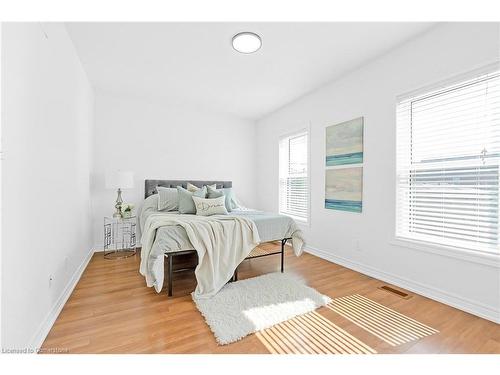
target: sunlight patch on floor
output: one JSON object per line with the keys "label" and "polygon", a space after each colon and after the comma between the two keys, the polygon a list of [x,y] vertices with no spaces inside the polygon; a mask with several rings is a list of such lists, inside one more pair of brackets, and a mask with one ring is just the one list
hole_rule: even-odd
{"label": "sunlight patch on floor", "polygon": [[327,307],[392,346],[396,346],[428,336],[439,333],[437,330],[397,312],[358,294],[333,299]]}
{"label": "sunlight patch on floor", "polygon": [[271,353],[276,354],[375,354],[376,351],[342,329],[318,313],[313,311],[286,321],[264,330],[258,332],[255,334]]}

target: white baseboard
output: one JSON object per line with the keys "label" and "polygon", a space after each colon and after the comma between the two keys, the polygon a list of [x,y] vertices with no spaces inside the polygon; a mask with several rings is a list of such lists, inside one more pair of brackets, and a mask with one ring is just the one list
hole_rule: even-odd
{"label": "white baseboard", "polygon": [[30,341],[29,348],[41,348],[42,345],[49,332],[63,308],[78,282],[87,266],[94,253],[94,249],[90,249],[88,253],[80,265],[76,270],[63,291],[42,323],[39,327],[36,333]]}
{"label": "white baseboard", "polygon": [[308,246],[304,250],[311,254],[374,278],[395,285],[423,296],[451,306],[464,311],[496,323],[500,323],[500,310],[494,308],[462,297],[431,286],[382,271],[366,265]]}

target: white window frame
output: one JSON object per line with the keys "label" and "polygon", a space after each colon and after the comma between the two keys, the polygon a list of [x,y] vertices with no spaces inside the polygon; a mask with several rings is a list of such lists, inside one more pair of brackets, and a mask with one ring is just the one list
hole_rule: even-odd
{"label": "white window frame", "polygon": [[[393,234],[388,243],[393,246],[402,247],[423,252],[485,265],[500,268],[500,255],[478,251],[460,247],[441,244],[403,237],[397,235],[398,206],[397,202],[398,188],[397,153],[398,142],[397,129],[398,124],[395,117],[394,127],[395,133],[394,153],[395,157],[394,180],[395,191]],[[500,62],[496,61],[468,72],[453,76],[436,83],[430,84],[415,90],[399,95],[394,102],[395,113],[397,113],[397,107],[399,102],[413,96],[418,96],[428,92],[441,89],[451,85],[459,83],[478,76],[479,75],[489,73],[500,70]]]}
{"label": "white window frame", "polygon": [[[280,136],[277,143],[278,163],[278,178],[277,182],[278,188],[278,211],[280,214],[288,216],[295,220],[299,224],[303,226],[309,227],[311,220],[311,182],[310,184],[311,176],[311,170],[310,168],[311,164],[310,160],[311,150],[310,145],[311,141],[310,130],[309,124],[308,126]],[[299,217],[281,211],[279,202],[281,198],[280,179],[279,171],[280,167],[279,163],[280,161],[279,149],[281,141],[284,139],[293,137],[293,136],[302,134],[307,133],[307,187],[308,191],[307,208],[307,215],[306,219]]]}

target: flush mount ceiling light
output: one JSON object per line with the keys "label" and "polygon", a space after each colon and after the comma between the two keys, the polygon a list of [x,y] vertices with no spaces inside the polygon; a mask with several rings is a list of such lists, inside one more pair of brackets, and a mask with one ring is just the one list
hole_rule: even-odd
{"label": "flush mount ceiling light", "polygon": [[255,52],[261,48],[262,42],[260,36],[252,32],[242,32],[235,35],[232,39],[232,44],[234,49],[239,52],[245,54],[250,54]]}

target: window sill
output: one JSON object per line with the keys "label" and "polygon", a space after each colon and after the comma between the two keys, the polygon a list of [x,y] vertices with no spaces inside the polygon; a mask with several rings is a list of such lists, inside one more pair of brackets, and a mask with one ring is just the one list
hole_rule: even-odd
{"label": "window sill", "polygon": [[310,220],[302,218],[283,212],[279,212],[279,214],[287,216],[293,219],[297,224],[303,226],[308,227],[310,226],[309,221]]}
{"label": "window sill", "polygon": [[295,219],[295,220],[297,224],[297,225],[308,228],[310,227],[310,221],[302,220]]}
{"label": "window sill", "polygon": [[394,246],[399,246],[415,250],[417,250],[433,254],[462,260],[494,267],[500,268],[500,255],[489,254],[457,247],[448,246],[435,244],[423,241],[414,240],[398,237],[394,237],[389,243]]}

